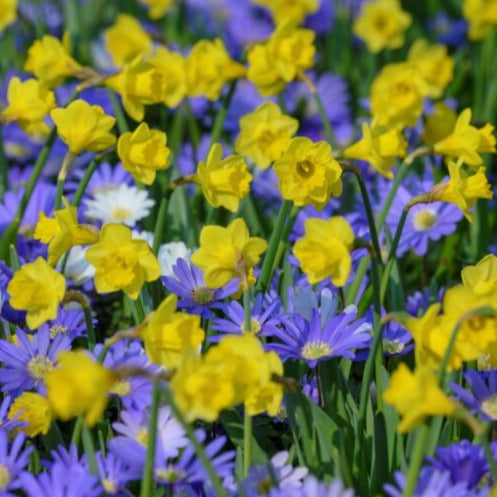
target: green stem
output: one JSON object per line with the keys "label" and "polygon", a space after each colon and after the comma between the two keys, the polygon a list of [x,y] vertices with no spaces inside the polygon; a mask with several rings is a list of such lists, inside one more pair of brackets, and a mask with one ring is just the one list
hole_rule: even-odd
{"label": "green stem", "polygon": [[327,140],[328,140],[332,147],[336,149],[337,145],[336,139],[329,120],[325,110],[323,102],[316,88],[312,86],[311,93],[313,98],[317,106],[320,118],[322,122]]}
{"label": "green stem", "polygon": [[89,429],[87,425],[83,421],[82,430],[82,435],[83,447],[85,452],[87,456],[89,467],[92,474],[98,474],[98,469],[97,465],[94,445],[92,437]]}
{"label": "green stem", "polygon": [[78,446],[81,438],[82,429],[84,424],[83,417],[82,415],[79,415],[76,420],[74,425],[73,432],[71,438],[71,444]]}
{"label": "green stem", "polygon": [[91,309],[89,305],[83,307],[84,316],[88,337],[88,345],[90,350],[94,349],[96,342],[96,336],[92,318]]}
{"label": "green stem", "polygon": [[492,476],[493,481],[496,482],[497,480],[497,464],[493,453],[490,447],[488,439],[490,430],[491,430],[492,424],[488,423],[484,430],[482,434],[477,437],[476,442],[481,444],[483,448],[487,461],[489,464]]}
{"label": "green stem", "polygon": [[157,255],[160,246],[163,238],[162,237],[167,220],[167,213],[169,200],[169,196],[167,193],[162,196],[161,202],[159,208],[158,215],[154,232],[153,243],[153,252]]}
{"label": "green stem", "polygon": [[77,189],[71,202],[72,206],[78,207],[88,185],[93,174],[98,166],[98,162],[96,158],[94,158],[87,168],[83,177]]}
{"label": "green stem", "polygon": [[426,420],[421,426],[416,434],[413,450],[413,454],[410,462],[405,487],[401,497],[411,497],[415,489],[418,479],[419,473],[425,454],[425,449],[429,436],[430,430],[428,422]]}
{"label": "green stem", "polygon": [[3,140],[3,129],[0,125],[0,200],[3,199],[3,194],[7,191],[8,187],[8,166],[7,159],[5,155]]}
{"label": "green stem", "polygon": [[200,459],[208,475],[210,481],[217,496],[218,497],[229,497],[209,459],[206,454],[202,445],[198,440],[191,424],[187,422],[184,416],[175,403],[169,390],[165,388],[164,395],[166,401],[170,406],[175,417],[182,426],[193,445],[198,458]]}
{"label": "green stem", "polygon": [[394,238],[391,245],[388,258],[388,261],[392,260],[396,255],[396,251],[398,247],[400,240],[407,218],[409,211],[409,207],[406,206],[403,210],[395,233]]}
{"label": "green stem", "polygon": [[211,138],[209,148],[216,142],[218,141],[221,135],[223,128],[228,109],[235,90],[236,88],[237,80],[234,80],[231,84],[228,90],[223,99],[221,107],[218,112],[212,128]]}
{"label": "green stem", "polygon": [[115,92],[107,88],[107,93],[109,98],[111,102],[112,107],[116,117],[117,125],[120,136],[121,135],[129,131],[129,127],[127,121],[126,116],[120,103],[117,97]]}
{"label": "green stem", "polygon": [[244,477],[247,477],[248,475],[251,463],[251,455],[252,421],[252,417],[248,413],[247,409],[245,407],[244,412],[244,432],[243,436],[244,452],[244,463],[243,467],[244,471]]}
{"label": "green stem", "polygon": [[58,210],[61,208],[62,204],[62,200],[64,185],[64,180],[59,178],[57,179],[56,190],[56,196],[55,200],[54,211]]}
{"label": "green stem", "polygon": [[154,471],[157,435],[158,412],[159,408],[161,393],[161,386],[159,378],[154,380],[152,395],[152,403],[149,426],[147,453],[147,455],[142,480],[139,497],[151,497],[152,495],[153,475]]}
{"label": "green stem", "polygon": [[250,289],[248,287],[243,290],[244,317],[244,332],[246,333],[250,333],[251,329],[251,320],[250,297]]}
{"label": "green stem", "polygon": [[51,131],[43,148],[39,154],[30,177],[27,183],[22,197],[13,220],[6,230],[0,243],[0,259],[4,259],[7,257],[9,245],[16,243],[17,233],[29,201],[46,162],[56,137],[56,128],[54,127]]}
{"label": "green stem", "polygon": [[261,272],[256,287],[256,291],[265,291],[270,280],[271,279],[273,264],[281,237],[290,212],[292,207],[292,202],[288,200],[284,200],[281,206],[276,223],[269,242],[269,246],[263,261]]}

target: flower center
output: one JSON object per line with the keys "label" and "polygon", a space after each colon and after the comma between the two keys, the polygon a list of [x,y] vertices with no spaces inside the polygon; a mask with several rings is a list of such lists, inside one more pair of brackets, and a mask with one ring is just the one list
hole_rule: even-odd
{"label": "flower center", "polygon": [[124,396],[129,395],[129,394],[131,390],[131,385],[129,381],[121,381],[116,383],[115,383],[111,389],[110,388],[110,393],[112,393],[119,396]]}
{"label": "flower center", "polygon": [[306,179],[307,178],[311,177],[314,173],[315,167],[313,163],[311,161],[307,160],[302,160],[304,161],[297,161],[296,166],[296,171],[299,176]]}
{"label": "flower center", "polygon": [[206,287],[197,287],[191,291],[191,295],[195,301],[200,304],[205,304],[209,303],[213,300],[215,292],[214,290]]}
{"label": "flower center", "polygon": [[424,209],[426,210],[421,210],[415,213],[413,222],[414,226],[417,231],[426,231],[430,229],[434,226],[438,219],[437,214],[433,210],[429,209]]}
{"label": "flower center", "polygon": [[250,330],[246,330],[245,325],[246,324],[242,323],[241,328],[242,332],[254,335],[257,335],[261,330],[262,326],[260,322],[255,318],[251,318],[250,325]]}
{"label": "flower center", "polygon": [[30,360],[28,364],[27,368],[29,372],[32,377],[38,380],[43,380],[47,373],[54,369],[54,364],[47,356],[38,355]]}
{"label": "flower center", "polygon": [[184,471],[180,471],[174,468],[170,467],[168,468],[164,468],[156,470],[156,474],[157,478],[165,482],[172,483],[177,482],[186,476],[186,474]]}
{"label": "flower center", "polygon": [[306,359],[317,359],[331,355],[332,349],[326,342],[320,341],[316,341],[314,342],[309,342],[304,345],[301,350],[301,355]]}
{"label": "flower center", "polygon": [[391,341],[387,339],[383,339],[383,347],[386,352],[392,354],[397,354],[403,351],[405,347],[405,345],[401,342],[399,340],[395,340]]}
{"label": "flower center", "polygon": [[123,207],[117,207],[111,211],[111,215],[112,219],[117,221],[121,221],[121,222],[126,220],[131,216],[132,212],[131,210]]}
{"label": "flower center", "polygon": [[0,490],[2,490],[6,489],[10,481],[10,473],[9,469],[5,466],[4,465],[0,465]]}
{"label": "flower center", "polygon": [[273,488],[272,482],[270,478],[266,477],[267,478],[262,478],[257,484],[256,488],[259,495],[266,495],[270,493],[272,486]]}
{"label": "flower center", "polygon": [[109,479],[104,479],[101,481],[104,491],[108,494],[113,494],[117,492],[117,488],[116,484],[113,480]]}
{"label": "flower center", "polygon": [[494,420],[497,420],[497,394],[496,394],[489,397],[482,402],[481,407],[482,411],[487,415]]}
{"label": "flower center", "polygon": [[52,339],[56,337],[57,335],[61,334],[65,334],[68,332],[68,328],[62,325],[54,325],[50,327],[50,338]]}
{"label": "flower center", "polygon": [[142,445],[147,446],[148,444],[148,429],[144,427],[140,429],[135,438],[136,441]]}

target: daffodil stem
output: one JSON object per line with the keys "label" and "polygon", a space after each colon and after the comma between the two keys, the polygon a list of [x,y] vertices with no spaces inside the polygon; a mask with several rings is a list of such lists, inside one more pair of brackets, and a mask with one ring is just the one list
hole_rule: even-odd
{"label": "daffodil stem", "polygon": [[161,386],[159,378],[154,380],[152,395],[152,403],[150,415],[146,461],[145,464],[139,496],[142,497],[151,497],[152,495],[153,477],[155,460],[157,437],[157,433],[158,413],[161,395]]}
{"label": "daffodil stem", "polygon": [[284,200],[281,206],[275,226],[270,238],[268,249],[264,258],[260,275],[256,287],[256,291],[265,291],[271,278],[274,259],[275,259],[279,243],[286,223],[292,207],[292,202],[288,200]]}
{"label": "daffodil stem", "polygon": [[243,438],[244,448],[243,471],[244,477],[247,477],[248,475],[251,463],[251,449],[252,427],[252,418],[248,412],[247,407],[244,410],[244,431]]}
{"label": "daffodil stem", "polygon": [[76,191],[72,200],[71,205],[75,207],[78,207],[84,194],[92,176],[96,169],[98,165],[98,161],[94,158],[88,166],[82,179]]}
{"label": "daffodil stem", "polygon": [[425,454],[425,449],[429,437],[430,431],[429,421],[425,421],[418,430],[415,437],[415,440],[407,475],[406,483],[401,497],[410,497],[413,495],[418,479],[419,473]]}
{"label": "daffodil stem", "polygon": [[197,438],[192,426],[185,418],[183,414],[177,406],[169,390],[166,388],[163,393],[166,402],[170,407],[176,419],[182,426],[191,442],[198,457],[202,463],[212,485],[215,493],[219,497],[228,497],[226,491],[223,486],[210,461],[206,454],[202,445]]}
{"label": "daffodil stem", "polygon": [[65,181],[62,179],[58,178],[57,180],[56,187],[56,195],[54,207],[54,211],[60,209],[62,204],[62,199]]}
{"label": "daffodil stem", "polygon": [[71,444],[73,444],[77,447],[79,443],[81,436],[84,421],[83,420],[83,416],[79,415],[76,420],[74,425],[73,432],[71,438]]}
{"label": "daffodil stem", "polygon": [[373,248],[376,253],[376,262],[381,265],[381,249],[379,243],[378,234],[376,226],[373,212],[367,189],[361,173],[355,175],[358,182],[367,216],[368,222]]}
{"label": "daffodil stem", "polygon": [[335,136],[333,131],[322,100],[316,88],[314,88],[311,92],[313,98],[316,104],[323,126],[326,137],[329,142],[333,148],[337,148],[337,144]]}
{"label": "daffodil stem", "polygon": [[127,121],[126,116],[120,103],[115,92],[107,88],[107,93],[111,103],[116,118],[118,130],[121,135],[129,131],[129,127]]}
{"label": "daffodil stem", "polygon": [[386,199],[384,204],[377,218],[377,225],[378,231],[381,231],[384,225],[394,199],[397,192],[403,180],[406,176],[408,172],[409,166],[409,161],[404,161],[399,168]]}
{"label": "daffodil stem", "polygon": [[157,255],[160,245],[161,245],[163,233],[166,225],[168,205],[169,205],[169,196],[167,193],[162,196],[160,204],[156,223],[154,232],[153,243],[153,252]]}
{"label": "daffodil stem", "polygon": [[27,183],[22,197],[13,220],[5,232],[0,243],[0,259],[5,259],[8,254],[9,247],[11,243],[15,245],[18,230],[27,207],[28,202],[32,195],[34,189],[54,143],[56,135],[55,126],[51,131],[44,146],[39,154],[30,177]]}
{"label": "daffodil stem", "polygon": [[87,425],[83,421],[82,426],[82,435],[83,447],[88,460],[88,462],[91,473],[98,474],[98,469],[97,465],[94,445],[92,437],[89,429]]}
{"label": "daffodil stem", "polygon": [[488,439],[490,430],[491,430],[492,424],[488,423],[483,431],[475,440],[482,445],[485,455],[491,471],[493,481],[496,482],[497,480],[497,464],[493,453],[490,447]]}
{"label": "daffodil stem", "polygon": [[234,80],[231,84],[229,88],[222,101],[222,105],[217,114],[213,126],[211,136],[210,144],[209,148],[216,142],[218,141],[221,135],[226,117],[229,106],[235,90],[236,88],[237,80]]}
{"label": "daffodil stem", "polygon": [[250,297],[250,289],[248,288],[248,284],[247,282],[247,287],[243,290],[243,294],[244,316],[244,332],[246,333],[250,333],[251,327],[251,320]]}
{"label": "daffodil stem", "polygon": [[396,253],[400,240],[407,218],[410,209],[406,206],[403,210],[398,224],[396,230],[390,249],[389,253],[388,260],[389,261],[395,258]]}
{"label": "daffodil stem", "polygon": [[458,321],[454,327],[451,334],[450,339],[439,367],[438,375],[438,379],[440,387],[443,387],[444,382],[448,365],[449,365],[450,359],[452,355],[457,338],[459,332],[461,327],[461,321]]}
{"label": "daffodil stem", "polygon": [[4,194],[8,188],[8,168],[7,159],[5,153],[4,145],[3,140],[3,130],[0,126],[0,200],[2,199]]}

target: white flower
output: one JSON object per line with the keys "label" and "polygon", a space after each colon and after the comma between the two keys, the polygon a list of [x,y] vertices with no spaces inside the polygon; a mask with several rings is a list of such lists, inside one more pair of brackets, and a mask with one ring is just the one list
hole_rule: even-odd
{"label": "white flower", "polygon": [[89,199],[85,201],[87,209],[85,213],[86,217],[93,220],[99,220],[105,223],[113,222],[133,226],[140,220],[146,217],[150,212],[151,207],[155,204],[154,200],[150,199],[146,190],[139,190],[138,187],[121,184],[118,189],[109,191],[96,193],[93,199]]}
{"label": "white flower", "polygon": [[188,262],[190,261],[192,250],[188,248],[182,241],[178,242],[171,242],[160,246],[158,254],[158,260],[161,267],[162,276],[174,276],[172,269],[178,259],[181,258]]}
{"label": "white flower", "polygon": [[[85,257],[87,247],[84,248],[80,246],[75,246],[69,250],[63,273],[65,277],[71,280],[74,284],[79,286],[83,284],[94,277],[95,273],[95,268],[88,263]],[[62,267],[62,261],[65,261],[63,256],[57,265],[60,270]]]}
{"label": "white flower", "polygon": [[142,231],[132,230],[132,238],[135,239],[139,239],[143,240],[147,242],[152,249],[153,246],[154,235],[152,232],[146,231]]}

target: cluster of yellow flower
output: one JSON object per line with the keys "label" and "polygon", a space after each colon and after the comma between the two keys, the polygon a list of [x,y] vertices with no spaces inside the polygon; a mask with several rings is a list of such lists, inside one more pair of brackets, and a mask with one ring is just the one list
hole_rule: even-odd
{"label": "cluster of yellow flower", "polygon": [[462,283],[446,291],[442,303],[433,303],[422,317],[408,317],[404,323],[414,338],[415,346],[416,369],[412,372],[403,364],[392,375],[389,387],[384,394],[385,401],[395,406],[403,417],[403,421],[399,426],[399,431],[408,431],[421,422],[428,415],[451,415],[459,406],[447,397],[440,388],[436,372],[444,366],[443,359],[448,350],[448,370],[459,370],[465,362],[478,361],[480,368],[496,368],[497,361],[497,257],[490,253],[475,265],[465,267],[461,273]]}

